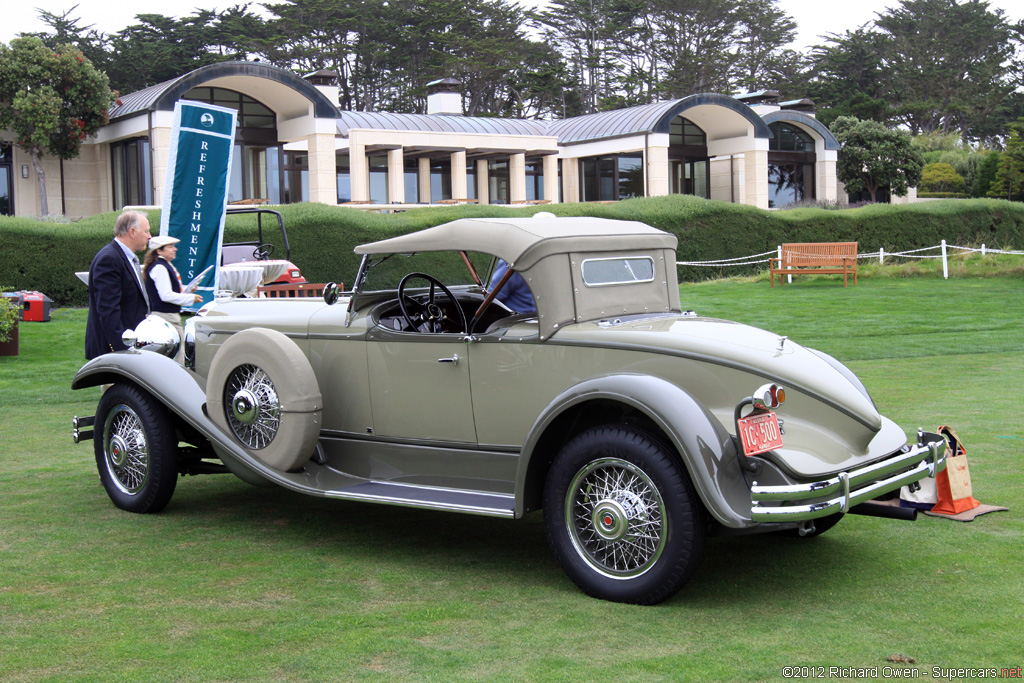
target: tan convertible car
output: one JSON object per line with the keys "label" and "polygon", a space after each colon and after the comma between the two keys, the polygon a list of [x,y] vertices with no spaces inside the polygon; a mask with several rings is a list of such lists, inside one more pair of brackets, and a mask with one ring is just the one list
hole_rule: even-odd
{"label": "tan convertible car", "polygon": [[[162,321],[147,320],[133,333],[135,349],[94,358],[76,374],[74,389],[109,383],[93,417],[75,418],[75,441],[93,439],[101,481],[116,506],[134,512],[157,512],[169,502],[179,475],[229,471],[251,483],[269,483],[316,496],[516,518],[542,508],[553,553],[571,579],[590,596],[649,605],[671,596],[694,574],[708,533],[786,531],[804,536],[823,533],[849,512],[880,513],[866,501],[939,472],[945,465],[942,437],[921,431],[910,445],[902,428],[880,415],[860,380],[834,358],[767,331],[682,311],[675,267],[676,237],[640,223],[541,214],[528,219],[465,219],[356,248],[363,258],[350,293],[328,284],[323,299],[240,299],[214,303],[186,324],[184,341]],[[517,311],[501,303],[518,287]],[[172,360],[184,343],[183,363]]]}

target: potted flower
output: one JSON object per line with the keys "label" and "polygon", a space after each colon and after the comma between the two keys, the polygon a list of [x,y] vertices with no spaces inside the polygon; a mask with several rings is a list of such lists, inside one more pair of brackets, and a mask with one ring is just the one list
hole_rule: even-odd
{"label": "potted flower", "polygon": [[18,330],[19,314],[17,300],[6,296],[0,296],[0,356],[19,356],[19,341]]}

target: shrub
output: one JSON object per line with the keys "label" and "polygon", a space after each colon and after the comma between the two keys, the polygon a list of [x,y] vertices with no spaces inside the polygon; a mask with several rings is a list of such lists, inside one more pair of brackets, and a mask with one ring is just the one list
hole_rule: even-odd
{"label": "shrub", "polygon": [[920,189],[926,192],[958,193],[963,191],[966,183],[964,178],[948,163],[929,163],[924,166]]}
{"label": "shrub", "polygon": [[[5,343],[11,340],[11,332],[18,323],[19,317],[18,306],[9,298],[4,296],[0,296],[0,343]],[[0,287],[0,292],[9,291],[10,288],[4,287]]]}
{"label": "shrub", "polygon": [[[1003,200],[983,199],[939,201],[906,205],[875,204],[853,209],[837,210],[806,208],[767,211],[747,206],[681,195],[632,199],[613,204],[562,204],[525,208],[473,205],[416,209],[394,215],[379,215],[350,208],[310,204],[281,206],[291,247],[291,258],[310,282],[341,281],[350,286],[360,258],[352,251],[357,245],[406,233],[459,218],[528,216],[544,210],[563,216],[590,216],[641,221],[679,236],[678,259],[685,261],[702,261],[737,257],[767,252],[786,242],[858,241],[863,252],[884,248],[888,252],[936,245],[944,238],[951,244],[1001,244],[1024,249],[1024,205]],[[21,289],[44,291],[58,306],[85,306],[88,292],[73,272],[87,270],[94,254],[111,239],[115,212],[81,220],[73,225],[55,225],[17,218],[0,218],[0,281]],[[227,218],[225,242],[256,240],[256,219],[251,215],[234,215]],[[687,280],[750,273],[765,268],[766,264],[729,268],[680,267],[680,279]],[[434,275],[448,282],[464,275],[461,265],[445,266],[439,263]],[[284,256],[282,238],[264,225],[264,239],[276,245],[275,256]],[[159,226],[159,210],[150,214],[151,225]]]}

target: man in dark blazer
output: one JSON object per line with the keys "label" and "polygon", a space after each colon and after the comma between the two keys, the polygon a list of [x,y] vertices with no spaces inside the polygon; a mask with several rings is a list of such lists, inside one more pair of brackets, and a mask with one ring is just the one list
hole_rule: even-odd
{"label": "man in dark blazer", "polygon": [[89,306],[86,330],[85,351],[87,359],[126,348],[121,339],[124,329],[134,329],[150,311],[141,277],[141,269],[136,252],[144,250],[151,236],[148,218],[140,212],[129,211],[119,215],[114,228],[114,239],[97,253],[91,264],[89,274]]}

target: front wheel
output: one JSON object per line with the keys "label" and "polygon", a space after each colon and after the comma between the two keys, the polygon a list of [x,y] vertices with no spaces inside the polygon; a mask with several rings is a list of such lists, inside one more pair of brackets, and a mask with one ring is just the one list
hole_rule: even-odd
{"label": "front wheel", "polygon": [[557,456],[547,477],[544,497],[545,523],[550,544],[564,571],[587,595],[612,601],[640,604],[656,604],[675,594],[694,573],[703,553],[706,526],[703,509],[684,470],[661,443],[640,431],[616,425],[587,430],[571,440]]}
{"label": "front wheel", "polygon": [[94,440],[95,457],[101,481],[108,495],[117,508],[136,513],[155,513],[164,508],[171,498],[175,488],[178,474],[176,433],[167,410],[151,396],[135,386],[120,383],[114,385],[101,396],[96,415],[97,434]]}

